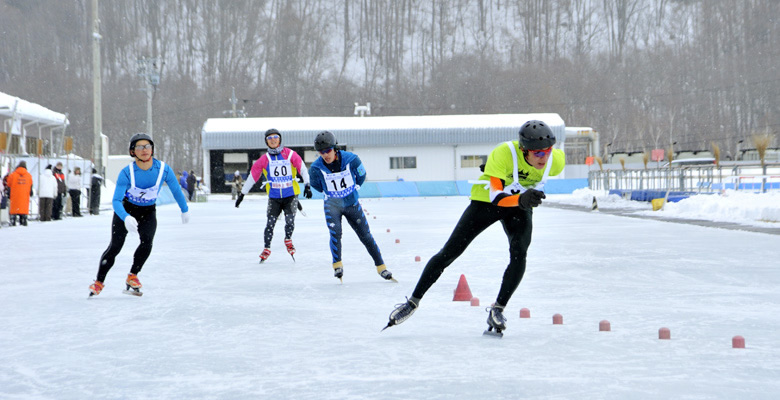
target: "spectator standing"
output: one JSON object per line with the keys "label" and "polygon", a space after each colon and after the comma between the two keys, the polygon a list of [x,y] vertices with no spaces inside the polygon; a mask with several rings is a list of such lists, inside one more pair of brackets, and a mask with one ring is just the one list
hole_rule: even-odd
{"label": "spectator standing", "polygon": [[80,203],[82,184],[82,176],[80,167],[75,167],[73,172],[68,176],[67,184],[68,190],[71,200],[72,216],[77,217],[82,217],[80,209]]}
{"label": "spectator standing", "polygon": [[93,167],[90,187],[89,206],[89,211],[91,215],[98,215],[99,211],[101,192],[101,187],[103,183],[103,177],[97,173],[97,170]]}
{"label": "spectator standing", "polygon": [[54,198],[57,194],[57,182],[52,170],[52,166],[48,165],[40,177],[38,190],[39,202],[39,221],[51,221],[52,217],[53,204]]}
{"label": "spectator standing", "polygon": [[21,161],[15,170],[8,176],[7,181],[10,191],[10,208],[9,213],[12,226],[16,225],[17,216],[19,216],[20,225],[27,226],[27,222],[29,211],[30,196],[34,193],[32,192],[33,180],[31,175],[27,170],[27,166],[25,161]]}
{"label": "spectator standing", "polygon": [[58,162],[53,170],[53,173],[57,181],[58,189],[57,194],[54,199],[52,215],[52,220],[60,220],[62,217],[62,213],[64,202],[64,198],[67,192],[67,187],[64,174],[62,170],[63,166],[61,162]]}
{"label": "spectator standing", "polygon": [[236,169],[234,176],[233,182],[231,184],[231,190],[232,200],[236,200],[236,198],[238,194],[241,190],[243,186],[243,179],[240,174],[241,173],[237,170]]}
{"label": "spectator standing", "polygon": [[186,184],[187,184],[186,188],[189,194],[189,199],[190,201],[194,201],[194,194],[196,190],[197,186],[197,178],[195,175],[194,170],[190,170],[189,174],[186,179]]}

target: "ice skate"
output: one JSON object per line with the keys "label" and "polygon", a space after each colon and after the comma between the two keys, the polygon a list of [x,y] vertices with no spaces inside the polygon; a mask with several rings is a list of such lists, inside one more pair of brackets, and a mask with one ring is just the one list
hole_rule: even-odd
{"label": "ice skate", "polygon": [[389,321],[386,327],[382,329],[382,331],[392,326],[398,325],[408,319],[415,311],[418,305],[418,304],[409,298],[405,303],[397,304],[395,310],[390,313],[389,317]]}
{"label": "ice skate", "polygon": [[104,284],[101,282],[96,280],[94,283],[89,286],[90,294],[89,293],[89,298],[100,294],[104,287]]}
{"label": "ice skate", "polygon": [[136,274],[129,273],[126,282],[126,289],[122,292],[125,294],[137,296],[142,296],[143,293],[139,290],[143,287]]}
{"label": "ice skate", "polygon": [[334,276],[337,278],[343,283],[342,276],[343,278],[343,265],[341,261],[338,262],[334,263],[333,262]]}
{"label": "ice skate", "polygon": [[376,267],[378,273],[383,279],[388,280],[394,282],[398,282],[397,280],[393,278],[392,273],[388,270],[387,270],[385,265],[383,264]]}
{"label": "ice skate", "polygon": [[295,261],[294,255],[296,251],[295,247],[294,247],[292,242],[291,239],[285,239],[284,241],[287,251],[291,256],[294,261]]}
{"label": "ice skate", "polygon": [[269,248],[265,248],[260,255],[260,264],[264,263],[270,256],[271,252]]}
{"label": "ice skate", "polygon": [[491,306],[486,309],[489,313],[487,321],[489,328],[485,331],[484,331],[483,335],[492,336],[500,338],[503,337],[502,331],[506,329],[506,319],[503,314],[504,306],[499,305],[495,303]]}

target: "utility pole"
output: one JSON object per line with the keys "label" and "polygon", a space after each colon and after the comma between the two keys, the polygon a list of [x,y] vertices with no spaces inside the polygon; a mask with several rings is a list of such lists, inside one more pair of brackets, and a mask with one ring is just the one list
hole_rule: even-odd
{"label": "utility pole", "polygon": [[232,87],[232,95],[230,101],[231,99],[232,107],[232,117],[235,118],[237,117],[236,113],[237,99],[235,95],[235,89],[236,88]]}
{"label": "utility pole", "polygon": [[147,134],[153,138],[153,122],[152,102],[155,90],[160,81],[160,69],[161,65],[158,59],[154,58],[147,58],[143,57],[137,60],[137,66],[138,76],[142,77],[146,83],[146,87],[140,90],[145,91],[147,96]]}
{"label": "utility pole", "polygon": [[[235,89],[233,86],[232,91],[232,96],[228,99],[232,105],[231,110],[224,110],[222,115],[229,115],[233,118],[239,117],[244,118],[247,116],[246,111],[244,107],[240,110],[237,109],[238,100],[235,94]],[[262,102],[259,103],[262,104]]]}
{"label": "utility pole", "polygon": [[99,0],[92,0],[93,30],[92,34],[93,38],[93,46],[92,50],[93,60],[93,160],[94,165],[99,174],[104,174],[103,167],[102,128],[102,110],[101,106],[102,100],[102,87],[100,55],[100,42],[102,38],[99,32],[99,27],[100,23],[98,11],[98,4]]}

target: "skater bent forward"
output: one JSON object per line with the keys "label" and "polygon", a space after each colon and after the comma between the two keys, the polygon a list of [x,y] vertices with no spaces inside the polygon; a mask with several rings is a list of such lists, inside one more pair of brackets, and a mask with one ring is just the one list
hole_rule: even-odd
{"label": "skater bent forward", "polygon": [[553,131],[543,121],[533,120],[523,124],[519,132],[519,140],[500,144],[490,154],[479,183],[472,186],[470,202],[443,248],[429,260],[410,298],[395,309],[390,315],[388,327],[402,323],[413,314],[423,296],[451,263],[465,251],[467,246],[482,232],[494,223],[500,221],[509,239],[510,257],[495,303],[490,307],[488,319],[489,331],[496,330],[499,336],[506,327],[503,310],[521,281],[525,271],[527,250],[531,241],[533,208],[539,205],[545,197],[543,185],[547,177],[561,174],[565,164],[565,156],[562,150],[552,148],[556,141]]}
{"label": "skater bent forward", "polygon": [[341,280],[343,276],[343,265],[341,257],[342,217],[346,219],[372,257],[378,273],[383,279],[395,281],[385,265],[376,242],[370,232],[367,219],[358,200],[359,196],[357,191],[366,178],[366,171],[358,156],[350,152],[338,150],[336,138],[331,132],[323,131],[316,136],[314,146],[320,155],[311,166],[310,174],[312,188],[325,194],[324,207],[326,221],[330,234],[330,246],[333,262],[334,276]]}

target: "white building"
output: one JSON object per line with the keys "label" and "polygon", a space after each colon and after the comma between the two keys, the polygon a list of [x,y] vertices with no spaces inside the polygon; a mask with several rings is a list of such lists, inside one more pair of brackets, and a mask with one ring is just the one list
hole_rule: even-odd
{"label": "white building", "polygon": [[545,121],[552,129],[557,139],[557,147],[564,147],[565,125],[560,116],[552,113],[536,114],[453,115],[435,116],[341,117],[239,118],[213,118],[206,121],[202,130],[202,144],[204,160],[204,180],[211,188],[212,192],[225,192],[230,190],[226,183],[237,170],[245,176],[252,163],[266,152],[264,132],[273,127],[282,133],[282,145],[297,151],[309,166],[318,156],[313,147],[314,139],[319,132],[328,130],[336,136],[340,148],[356,153],[365,165],[369,181],[458,181],[478,178],[480,174],[478,167],[485,162],[489,153],[501,142],[518,139],[519,129],[524,122],[535,119]]}

